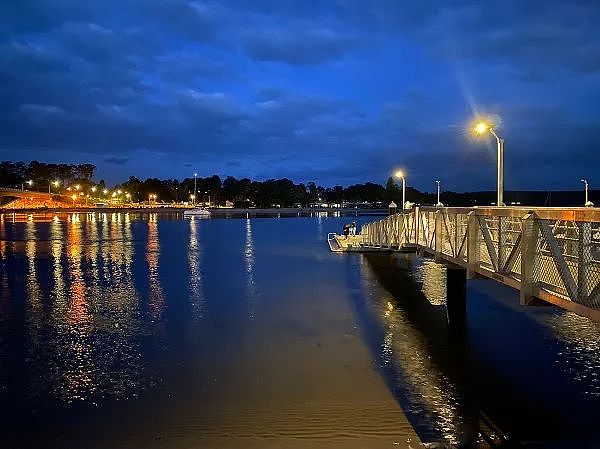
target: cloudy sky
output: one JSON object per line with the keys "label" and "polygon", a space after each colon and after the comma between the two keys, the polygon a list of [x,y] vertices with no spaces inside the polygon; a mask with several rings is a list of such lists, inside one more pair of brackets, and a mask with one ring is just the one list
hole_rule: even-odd
{"label": "cloudy sky", "polygon": [[370,181],[383,182],[395,167],[404,167],[410,184],[432,191],[436,177],[450,190],[495,189],[495,148],[492,141],[475,141],[465,132],[470,119],[476,113],[494,115],[506,140],[506,184],[509,189],[579,188],[582,176],[600,184],[600,1],[449,0],[229,1],[145,0],[4,0],[0,4],[0,159],[96,163],[101,177],[114,182],[128,175],[183,178],[194,172],[263,179],[286,176],[297,181],[315,181],[327,185]]}

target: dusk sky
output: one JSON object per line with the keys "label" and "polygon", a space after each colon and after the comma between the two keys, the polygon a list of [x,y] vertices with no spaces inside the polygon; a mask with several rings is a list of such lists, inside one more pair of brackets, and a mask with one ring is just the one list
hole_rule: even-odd
{"label": "dusk sky", "polygon": [[316,181],[326,186],[370,181],[383,183],[395,168],[404,167],[410,185],[433,192],[437,178],[446,190],[495,190],[495,141],[473,141],[466,128],[475,113],[491,114],[500,121],[499,131],[506,139],[506,189],[580,189],[582,176],[590,179],[592,187],[600,187],[600,1],[402,1],[398,0],[290,1],[80,0],[1,0],[0,7],[0,160],[38,160],[46,162],[91,162],[98,166],[97,177],[115,183],[129,176],[175,178],[216,174],[257,179],[288,177],[298,182]]}

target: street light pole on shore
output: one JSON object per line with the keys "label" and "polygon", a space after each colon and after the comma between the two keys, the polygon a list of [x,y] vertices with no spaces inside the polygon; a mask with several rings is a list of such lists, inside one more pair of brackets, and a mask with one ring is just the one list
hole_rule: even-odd
{"label": "street light pole on shore", "polygon": [[406,196],[406,180],[403,171],[399,170],[397,171],[396,171],[394,175],[396,178],[400,178],[402,181],[402,210],[406,209],[405,208]]}
{"label": "street light pole on shore", "polygon": [[436,207],[444,207],[440,200],[440,181],[438,180],[436,180],[437,188],[437,200]]}
{"label": "street light pole on shore", "polygon": [[194,190],[193,205],[195,208],[195,200],[197,193],[197,173],[194,173]]}
{"label": "street light pole on shore", "polygon": [[585,179],[581,179],[581,183],[582,181],[584,183],[585,193],[585,207],[592,207],[594,206],[593,202],[589,201],[589,193],[588,195],[589,186],[588,181]]}
{"label": "street light pole on shore", "polygon": [[483,121],[479,121],[473,128],[473,132],[478,135],[482,135],[486,132],[490,132],[495,138],[497,142],[497,197],[496,206],[500,207],[504,206],[503,197],[503,189],[504,181],[503,183],[504,167],[504,139],[498,136],[497,132],[492,125]]}

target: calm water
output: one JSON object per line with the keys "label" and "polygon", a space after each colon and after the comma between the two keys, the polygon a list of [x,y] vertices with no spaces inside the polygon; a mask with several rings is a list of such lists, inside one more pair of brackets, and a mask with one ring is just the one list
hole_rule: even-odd
{"label": "calm water", "polygon": [[[6,216],[0,223],[0,430],[9,447],[76,447],[89,431],[101,432],[108,442],[120,438],[123,427],[140,448],[149,446],[139,430],[171,421],[188,409],[202,410],[203,421],[194,423],[196,431],[209,433],[227,417],[229,432],[249,424],[228,409],[263,410],[266,402],[281,415],[283,404],[317,401],[323,396],[342,403],[344,396],[360,401],[375,394],[365,386],[364,398],[344,383],[344,371],[338,371],[336,354],[349,355],[361,349],[349,350],[354,337],[366,344],[369,367],[342,361],[348,379],[369,378],[369,370],[384,381],[391,398],[400,404],[424,441],[468,442],[474,429],[484,421],[492,423],[514,440],[536,447],[598,447],[600,407],[600,327],[582,318],[549,307],[520,309],[516,292],[487,281],[469,282],[467,327],[464,333],[453,332],[445,322],[444,267],[406,255],[368,257],[329,253],[326,243],[327,232],[339,231],[348,220],[367,221],[373,218],[323,217],[187,220],[165,215],[79,215],[11,222]],[[315,363],[313,353],[329,348],[332,352]],[[151,428],[149,440],[160,440],[160,433]],[[314,371],[323,373],[310,381]]]}

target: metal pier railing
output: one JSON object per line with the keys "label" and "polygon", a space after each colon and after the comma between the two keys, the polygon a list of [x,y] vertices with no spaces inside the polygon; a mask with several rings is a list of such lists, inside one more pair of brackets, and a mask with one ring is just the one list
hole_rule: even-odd
{"label": "metal pier railing", "polygon": [[515,208],[511,207],[469,208],[447,208],[417,207],[375,222],[362,225],[361,232],[365,246],[393,249],[416,249],[465,267],[470,276],[482,275],[519,289],[522,304],[526,305],[538,298],[600,321],[600,210],[587,208],[560,209],[556,208]]}

